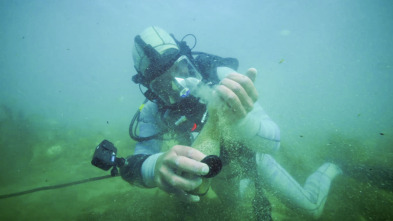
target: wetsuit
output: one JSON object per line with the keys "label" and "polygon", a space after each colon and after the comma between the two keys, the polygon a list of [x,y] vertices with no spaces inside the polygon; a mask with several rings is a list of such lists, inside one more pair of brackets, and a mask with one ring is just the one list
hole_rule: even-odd
{"label": "wetsuit", "polygon": [[[248,114],[248,118],[239,130],[249,140],[253,140],[254,147],[240,149],[237,157],[247,159],[245,160],[240,160],[246,168],[254,168],[254,172],[258,175],[258,180],[252,180],[252,181],[264,186],[270,187],[276,191],[289,206],[303,209],[315,217],[319,217],[322,212],[330,186],[331,180],[341,171],[335,165],[328,163],[324,164],[314,173],[308,178],[304,186],[301,186],[278,164],[270,154],[279,149],[280,139],[280,131],[277,125],[270,119],[261,106],[256,103],[253,110]],[[167,135],[160,136],[156,138],[136,143],[134,155],[127,158],[126,166],[121,169],[121,174],[124,179],[132,184],[147,187],[155,187],[154,178],[154,170],[157,159],[165,150],[162,149],[164,144],[163,140],[168,138],[172,134],[177,144],[191,146],[196,133],[203,127],[203,123],[200,118],[207,109],[202,105],[197,108],[190,109],[197,113],[188,118],[189,120],[181,124],[182,126],[178,128],[174,126],[176,121],[179,120],[183,113],[181,110],[162,109],[158,104],[148,101],[141,111],[139,119],[139,137],[148,137],[166,131]],[[212,183],[213,191],[214,189],[219,197],[228,198],[223,201],[237,201],[233,197],[241,197],[241,192],[247,187],[233,177],[234,182],[232,186],[226,185],[221,185],[218,178],[216,183]],[[211,65],[203,70],[200,65],[197,65],[203,73],[210,72],[203,77],[210,76],[210,82],[218,83],[221,67],[218,65]],[[220,156],[224,162],[231,163],[226,159],[234,156],[229,156],[224,152]],[[228,187],[233,194],[224,194],[228,192]]]}

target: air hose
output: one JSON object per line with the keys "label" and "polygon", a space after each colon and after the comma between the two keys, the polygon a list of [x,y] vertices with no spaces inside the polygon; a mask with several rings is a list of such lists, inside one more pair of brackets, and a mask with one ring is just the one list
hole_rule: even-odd
{"label": "air hose", "polygon": [[61,184],[49,186],[40,187],[28,190],[12,193],[8,194],[0,195],[0,199],[2,199],[14,197],[18,196],[32,193],[47,190],[49,190],[61,188],[85,183],[95,181],[113,177],[115,176],[108,175],[104,175],[106,176],[101,176],[97,177],[89,178],[82,180],[72,182],[68,183]]}

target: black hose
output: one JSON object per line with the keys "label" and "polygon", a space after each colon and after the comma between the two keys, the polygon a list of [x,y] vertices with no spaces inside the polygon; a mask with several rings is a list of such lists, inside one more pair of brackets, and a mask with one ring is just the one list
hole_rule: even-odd
{"label": "black hose", "polygon": [[106,176],[95,177],[77,181],[57,185],[47,186],[36,188],[24,191],[13,193],[8,194],[0,195],[0,199],[2,199],[14,197],[18,196],[32,193],[40,191],[56,189],[80,184],[90,182],[104,179],[113,177],[115,176],[108,175],[104,175]]}
{"label": "black hose", "polygon": [[[148,141],[148,140],[160,138],[166,131],[159,132],[156,134],[146,137],[141,137],[138,135],[137,134],[137,130],[139,122],[139,119],[141,111],[139,108],[134,115],[131,121],[129,128],[129,134],[132,139],[139,142]],[[147,103],[148,99],[144,99],[146,100],[142,103],[145,104]]]}

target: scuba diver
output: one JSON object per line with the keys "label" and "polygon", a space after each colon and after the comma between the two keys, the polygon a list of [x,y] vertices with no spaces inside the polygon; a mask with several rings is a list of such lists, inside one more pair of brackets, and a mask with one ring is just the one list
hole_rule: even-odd
{"label": "scuba diver", "polygon": [[[125,165],[119,169],[122,178],[131,184],[146,188],[157,187],[185,202],[198,202],[203,194],[192,192],[203,184],[203,177],[210,173],[212,168],[203,162],[208,154],[192,147],[194,142],[208,121],[213,119],[208,105],[215,103],[222,103],[219,118],[226,118],[228,122],[242,120],[236,129],[240,142],[232,142],[224,137],[217,138],[221,146],[219,153],[223,168],[222,172],[211,180],[211,187],[223,203],[234,204],[243,197],[245,190],[250,183],[255,183],[257,201],[261,202],[253,205],[255,210],[264,210],[263,214],[271,212],[271,205],[264,196],[262,188],[271,188],[281,196],[282,201],[292,208],[299,208],[317,219],[321,215],[333,179],[341,172],[340,168],[331,163],[325,163],[306,180],[304,187],[297,183],[270,155],[279,149],[280,141],[280,130],[257,102],[258,95],[253,82],[256,76],[256,69],[250,68],[245,75],[237,73],[238,63],[237,59],[220,57],[215,55],[193,51],[184,40],[187,35],[179,41],[161,28],[152,26],[146,29],[134,38],[134,46],[132,52],[134,64],[137,74],[133,77],[133,81],[146,89],[143,93],[146,99],[135,115],[130,125],[130,136],[137,141],[134,154],[126,158]],[[272,219],[268,213],[264,219]],[[201,94],[201,88],[207,90]],[[222,130],[217,124],[216,129]]]}

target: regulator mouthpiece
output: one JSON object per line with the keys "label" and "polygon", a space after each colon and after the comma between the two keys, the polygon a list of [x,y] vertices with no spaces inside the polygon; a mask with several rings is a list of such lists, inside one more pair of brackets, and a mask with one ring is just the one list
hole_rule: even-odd
{"label": "regulator mouthpiece", "polygon": [[195,91],[201,81],[202,80],[193,77],[183,78],[176,77],[175,79],[176,81],[183,89],[180,91],[179,96],[183,98],[187,97]]}

